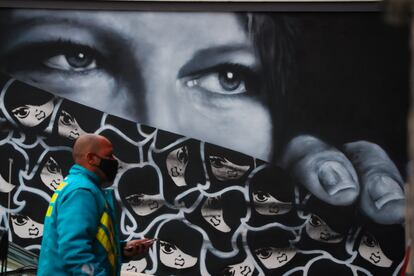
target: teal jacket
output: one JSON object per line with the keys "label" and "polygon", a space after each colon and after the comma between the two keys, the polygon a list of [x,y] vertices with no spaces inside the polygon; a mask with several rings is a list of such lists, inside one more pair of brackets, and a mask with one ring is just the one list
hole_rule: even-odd
{"label": "teal jacket", "polygon": [[75,164],[70,170],[68,175],[56,190],[50,202],[46,215],[37,275],[41,276],[80,275],[97,275],[102,276],[119,275],[121,262],[121,249],[115,217],[113,200],[109,190],[101,190],[98,176],[81,166]]}

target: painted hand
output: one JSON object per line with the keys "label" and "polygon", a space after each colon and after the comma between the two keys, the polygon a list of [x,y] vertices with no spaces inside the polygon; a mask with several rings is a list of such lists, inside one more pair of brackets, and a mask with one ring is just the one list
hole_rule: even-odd
{"label": "painted hand", "polygon": [[360,212],[378,224],[391,224],[402,223],[404,219],[404,200],[403,181],[397,168],[382,148],[375,144],[365,141],[361,141],[345,144],[341,151],[328,145],[315,137],[303,135],[296,137],[289,142],[281,161],[282,166],[289,170],[294,178],[316,197],[332,205],[339,206],[347,206],[358,203]]}

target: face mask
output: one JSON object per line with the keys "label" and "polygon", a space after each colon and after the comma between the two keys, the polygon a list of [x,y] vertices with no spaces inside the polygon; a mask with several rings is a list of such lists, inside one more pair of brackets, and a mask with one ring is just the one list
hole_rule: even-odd
{"label": "face mask", "polygon": [[118,161],[116,160],[101,158],[101,161],[98,167],[104,172],[106,176],[108,181],[112,182],[115,178],[118,170]]}

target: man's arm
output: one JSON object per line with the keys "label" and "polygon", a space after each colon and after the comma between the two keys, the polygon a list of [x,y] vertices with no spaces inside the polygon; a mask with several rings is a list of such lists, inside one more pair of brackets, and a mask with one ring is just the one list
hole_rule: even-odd
{"label": "man's arm", "polygon": [[58,248],[59,256],[63,259],[65,270],[72,275],[80,275],[85,274],[89,271],[93,270],[93,275],[105,275],[105,271],[95,259],[92,248],[96,233],[100,215],[98,209],[96,200],[92,193],[85,189],[79,189],[68,194],[60,204],[57,215]]}

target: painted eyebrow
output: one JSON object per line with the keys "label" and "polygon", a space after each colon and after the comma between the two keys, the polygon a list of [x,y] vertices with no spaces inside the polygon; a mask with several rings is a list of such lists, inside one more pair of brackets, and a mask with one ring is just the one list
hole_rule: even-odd
{"label": "painted eyebrow", "polygon": [[[61,13],[61,11],[53,10],[49,10],[46,12],[39,12],[34,11],[28,15],[19,13],[12,15],[11,19],[5,24],[14,32],[24,32],[33,27],[40,27],[44,25],[69,26],[86,30],[91,33],[95,37],[103,41],[108,48],[112,50],[117,49],[120,44],[130,39],[122,31],[105,24],[103,20],[99,18],[89,17],[89,15],[94,15],[95,11],[85,11],[82,17],[72,15],[68,12]],[[24,10],[25,13],[30,11]],[[54,14],[55,11],[58,14]]]}
{"label": "painted eyebrow", "polygon": [[[67,24],[84,27],[88,25],[70,17],[70,15],[66,16],[54,15],[50,9],[50,13],[43,14],[43,13],[39,14],[35,11],[30,15],[28,16],[24,14],[22,15],[19,14],[13,15],[11,19],[7,25],[11,26],[15,29],[24,29],[28,27],[39,25],[43,25],[52,23],[53,24]],[[25,10],[25,12],[31,12],[26,10]],[[96,27],[96,24],[93,26]]]}
{"label": "painted eyebrow", "polygon": [[[226,45],[208,48],[199,50],[192,56],[190,60],[185,63],[180,69],[178,73],[177,78],[181,78],[195,73],[218,65],[223,63],[237,63],[239,62],[232,62],[233,57],[237,57],[239,55],[247,55],[253,60],[255,59],[254,54],[252,48],[244,44],[236,44],[232,45]],[[252,69],[257,69],[257,64],[248,62],[247,66],[252,66]],[[246,61],[240,63],[242,64],[246,63]]]}

